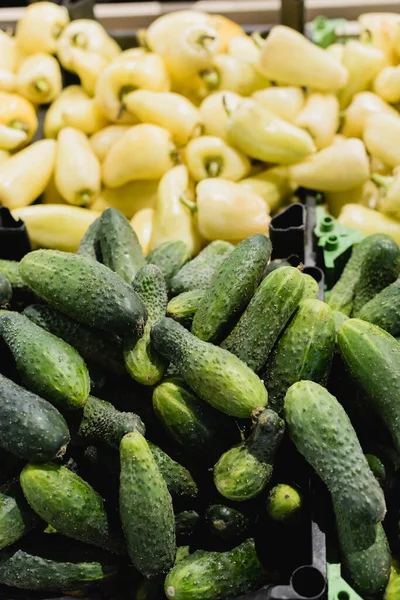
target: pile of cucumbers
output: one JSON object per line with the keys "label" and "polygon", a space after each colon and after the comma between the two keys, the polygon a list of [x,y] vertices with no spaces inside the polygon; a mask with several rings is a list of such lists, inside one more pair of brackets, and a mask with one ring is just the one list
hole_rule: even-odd
{"label": "pile of cucumbers", "polygon": [[0,260],[0,460],[0,584],[27,590],[88,594],[136,600],[224,600],[287,578],[300,559],[292,550],[304,534],[308,520],[306,460],[330,490],[345,577],[363,598],[395,598],[390,590],[399,585],[396,567],[392,560],[400,541],[394,494],[400,449],[400,345],[394,336],[400,335],[400,247],[387,235],[368,236],[355,249],[342,275],[323,303],[315,279],[282,261],[271,261],[271,242],[265,235],[255,235],[236,245],[214,240],[193,259],[184,241],[164,242],[145,257],[127,218],[110,207],[90,226],[76,254],[47,250],[32,251],[18,263]]}

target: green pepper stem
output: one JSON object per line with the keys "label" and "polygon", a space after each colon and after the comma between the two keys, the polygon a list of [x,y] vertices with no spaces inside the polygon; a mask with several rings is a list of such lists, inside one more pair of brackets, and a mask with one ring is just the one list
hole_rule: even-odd
{"label": "green pepper stem", "polygon": [[191,201],[185,194],[181,194],[180,198],[179,198],[183,205],[184,204],[193,214],[196,213],[198,210],[198,208],[195,202]]}

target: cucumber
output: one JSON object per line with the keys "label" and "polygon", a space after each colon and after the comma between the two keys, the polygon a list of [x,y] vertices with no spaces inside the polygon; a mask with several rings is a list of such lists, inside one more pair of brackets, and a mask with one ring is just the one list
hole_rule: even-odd
{"label": "cucumber", "polygon": [[327,304],[315,299],[309,299],[301,302],[298,310],[290,323],[280,338],[267,363],[266,368],[265,382],[269,395],[269,404],[272,409],[280,413],[283,409],[284,397],[291,384],[301,380],[310,380],[319,383],[326,381],[331,366],[336,340],[335,327],[331,310]]}
{"label": "cucumber", "polygon": [[258,234],[246,239],[239,244],[222,263],[215,273],[202,299],[193,319],[192,333],[202,340],[217,343],[223,339],[229,327],[241,314],[252,297],[261,279],[271,252],[271,242],[266,236]]}
{"label": "cucumber", "polygon": [[194,316],[204,294],[204,290],[198,289],[184,292],[173,298],[169,302],[167,308],[167,315],[190,330]]}
{"label": "cucumber", "polygon": [[148,445],[152,453],[154,459],[167,486],[169,492],[174,500],[183,497],[195,497],[198,493],[198,489],[197,485],[189,471],[183,466],[171,458],[160,448],[148,440]]}
{"label": "cucumber", "polygon": [[8,260],[4,259],[0,259],[0,273],[6,277],[11,285],[13,298],[14,298],[18,301],[24,300],[32,295],[31,291],[22,278],[19,271],[19,267],[20,263],[17,261]]}
{"label": "cucumber", "polygon": [[45,400],[21,387],[0,374],[0,446],[20,458],[28,460],[41,461],[51,460],[57,456],[62,456],[70,439],[69,431],[65,420],[55,407]]}
{"label": "cucumber", "polygon": [[28,533],[36,524],[37,520],[36,516],[27,504],[17,480],[1,487],[0,498],[0,550],[14,543]]}
{"label": "cucumber", "polygon": [[10,311],[0,317],[0,332],[4,340],[13,354],[18,371],[27,387],[53,404],[61,410],[75,410],[81,408],[86,401],[90,390],[90,380],[87,368],[83,360],[76,350],[59,338],[41,328],[24,315]]}
{"label": "cucumber", "polygon": [[220,266],[228,257],[235,247],[227,242],[218,240],[212,242],[205,248],[194,258],[183,266],[174,276],[171,281],[171,293],[175,295],[197,289],[205,290],[209,285],[215,273]]}
{"label": "cucumber", "polygon": [[23,314],[38,325],[64,341],[75,349],[89,365],[97,365],[100,367],[116,374],[122,374],[125,370],[123,364],[123,359],[122,352],[119,346],[119,341],[117,337],[112,337],[99,330],[94,330],[81,324],[50,306],[38,304],[33,304],[24,309]]}
{"label": "cucumber", "polygon": [[125,336],[128,332],[138,335],[142,335],[147,315],[146,308],[137,293],[117,275],[105,266],[80,256],[64,252],[49,250],[38,250],[25,255],[20,264],[20,270],[22,278],[36,294],[55,308],[84,324]]}
{"label": "cucumber", "polygon": [[85,258],[97,261],[102,262],[102,258],[100,244],[101,220],[99,216],[89,227],[83,237],[80,243],[77,253]]}
{"label": "cucumber", "polygon": [[359,313],[359,318],[378,326],[386,331],[393,336],[397,337],[400,336],[400,279],[398,279],[384,289],[362,307]]}
{"label": "cucumber", "polygon": [[129,597],[133,600],[160,600],[162,597],[162,589],[160,589],[160,584],[158,583],[144,578],[135,588],[133,595]]}
{"label": "cucumber", "polygon": [[355,287],[352,315],[358,316],[363,306],[385,288],[396,280],[399,274],[400,266],[400,250],[398,245],[394,239],[387,235],[383,234],[375,236],[375,243],[370,245],[364,256],[360,272],[360,277]]}
{"label": "cucumber", "polygon": [[127,218],[118,210],[114,208],[107,208],[102,214],[100,220],[100,245],[103,264],[119,275],[126,283],[131,284],[137,272],[145,263],[145,261],[141,247],[136,234]]}
{"label": "cucumber", "polygon": [[133,432],[128,434],[122,439],[120,447],[121,468],[120,481],[120,514],[127,545],[129,555],[134,565],[142,575],[151,579],[157,579],[166,574],[173,566],[176,554],[175,521],[171,497],[165,482],[145,438],[139,432]]}
{"label": "cucumber", "polygon": [[178,539],[182,540],[182,538],[186,539],[193,536],[200,521],[200,515],[194,510],[185,510],[175,515],[175,519],[176,535]]}
{"label": "cucumber", "polygon": [[12,296],[12,289],[11,284],[7,277],[2,273],[0,271],[0,308],[7,308],[11,302]]}
{"label": "cucumber", "polygon": [[382,488],[383,488],[386,482],[387,478],[386,468],[383,462],[376,456],[372,454],[365,454],[368,463],[371,470]]}
{"label": "cucumber", "polygon": [[343,359],[352,377],[362,389],[369,402],[386,426],[390,432],[395,446],[398,452],[400,451],[400,345],[392,336],[377,326],[358,319],[350,319],[341,326],[338,336],[339,347]]}
{"label": "cucumber", "polygon": [[289,261],[288,259],[274,259],[269,262],[266,268],[264,273],[264,277],[265,277],[277,269],[285,266],[290,267],[288,266],[293,266]]}
{"label": "cucumber", "polygon": [[151,327],[160,319],[165,316],[168,300],[166,284],[161,270],[155,265],[150,264],[142,267],[138,272],[133,282],[133,288],[141,298],[147,310],[148,317],[142,337],[138,339],[134,337],[127,337],[124,346],[124,357],[126,369],[134,380],[143,385],[155,385],[162,377],[166,369],[166,361],[154,351],[150,344],[150,337]]}
{"label": "cucumber", "polygon": [[163,318],[152,328],[151,339],[156,349],[167,359],[171,359],[187,385],[197,392],[198,396],[222,412],[240,418],[249,418],[254,410],[264,407],[267,403],[268,395],[263,383],[254,372],[235,356],[227,351],[199,339],[190,333],[182,326],[168,318]]}
{"label": "cucumber", "polygon": [[318,283],[311,275],[303,273],[304,282],[303,299],[317,299],[319,295],[319,287]]}
{"label": "cucumber", "polygon": [[222,455],[214,468],[214,483],[219,493],[226,498],[236,501],[244,501],[256,497],[263,491],[270,480],[273,470],[273,462],[276,451],[282,439],[284,431],[284,423],[274,411],[265,409],[258,415],[250,437],[244,442],[232,448]]}
{"label": "cucumber", "polygon": [[22,471],[20,477],[21,486],[28,503],[39,516],[59,533],[77,540],[111,550],[115,550],[115,544],[110,532],[107,516],[102,499],[90,485],[66,467],[50,463],[40,465],[36,464],[28,464]]}
{"label": "cucumber", "polygon": [[303,506],[303,498],[299,491],[295,488],[286,484],[278,484],[272,488],[272,489],[269,493],[267,501],[267,513],[273,520],[281,522],[286,521],[290,521],[299,514]]}
{"label": "cucumber", "polygon": [[336,339],[339,331],[343,323],[349,319],[350,318],[343,313],[339,311],[332,311],[332,317],[335,325],[335,329]]}
{"label": "cucumber", "polygon": [[254,540],[249,539],[232,550],[225,552],[209,552],[199,549],[174,567],[167,576],[164,587],[167,598],[171,600],[223,600],[243,594],[254,589],[261,584],[265,576],[264,571],[260,563],[255,550]]}
{"label": "cucumber", "polygon": [[149,253],[146,257],[146,263],[158,266],[164,276],[168,289],[172,279],[191,258],[191,253],[187,244],[183,240],[164,241],[151,251]]}
{"label": "cucumber", "polygon": [[285,416],[290,436],[298,450],[315,470],[327,486],[332,495],[334,503],[355,523],[368,525],[377,523],[383,519],[386,510],[384,496],[380,487],[369,467],[349,418],[340,404],[328,391],[318,384],[310,381],[300,381],[289,388],[285,398]]}
{"label": "cucumber", "polygon": [[260,371],[267,361],[269,355],[280,334],[286,325],[302,298],[304,287],[304,278],[300,271],[293,267],[282,267],[269,274],[262,282],[233,330],[220,346],[224,348],[237,356],[256,372]]}
{"label": "cucumber", "polygon": [[391,573],[387,588],[386,589],[384,597],[384,600],[397,600],[400,596],[400,568],[398,560],[394,559],[392,563]]}
{"label": "cucumber", "polygon": [[212,535],[226,541],[231,541],[240,539],[247,533],[250,523],[249,519],[239,511],[233,508],[219,504],[216,504],[209,507],[206,512],[206,521],[209,530]]}
{"label": "cucumber", "polygon": [[187,546],[178,546],[177,549],[174,566],[175,565],[176,565],[183,560],[189,556],[191,552],[190,551],[190,546],[186,545]]}

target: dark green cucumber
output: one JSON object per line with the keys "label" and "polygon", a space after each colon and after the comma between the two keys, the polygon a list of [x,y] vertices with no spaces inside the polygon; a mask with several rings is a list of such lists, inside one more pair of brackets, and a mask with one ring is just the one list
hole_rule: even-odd
{"label": "dark green cucumber", "polygon": [[18,481],[14,481],[1,487],[0,498],[0,549],[2,549],[18,540],[28,533],[37,524],[37,517],[27,504],[20,487]]}
{"label": "dark green cucumber", "polygon": [[81,408],[86,401],[90,390],[90,380],[87,368],[83,360],[74,348],[36,324],[24,315],[10,311],[0,317],[0,333],[13,355],[18,370],[26,386],[62,410],[75,410]]}
{"label": "dark green cucumber", "polygon": [[297,307],[302,298],[304,289],[304,277],[298,269],[293,267],[282,267],[269,274],[262,282],[233,330],[220,346],[236,355],[257,373],[264,366],[273,347],[282,331]]}
{"label": "dark green cucumber", "polygon": [[199,290],[193,290],[181,293],[170,300],[167,307],[167,315],[187,328],[190,329],[193,321],[194,316],[204,294],[204,290],[197,289]]}
{"label": "dark green cucumber", "polygon": [[2,273],[0,271],[0,308],[8,307],[11,301],[12,297],[12,289],[11,284],[7,277]]}
{"label": "dark green cucumber", "polygon": [[0,374],[0,446],[5,450],[19,457],[27,460],[44,461],[63,455],[70,438],[67,424],[58,410],[45,400],[19,386]]}
{"label": "dark green cucumber", "polygon": [[328,305],[316,299],[309,299],[301,302],[298,310],[290,323],[280,338],[265,367],[265,382],[269,395],[269,404],[274,411],[281,412],[283,408],[284,398],[288,389],[293,383],[305,379],[320,383],[326,380],[329,372],[335,347],[336,336],[332,312]]}
{"label": "dark green cucumber", "polygon": [[303,299],[317,299],[319,295],[319,287],[318,283],[311,275],[303,273],[304,282]]}
{"label": "dark green cucumber", "polygon": [[12,295],[17,301],[22,300],[28,298],[32,296],[32,292],[23,280],[21,276],[19,271],[19,267],[20,263],[17,261],[8,260],[4,259],[0,259],[0,273],[6,277],[11,285],[12,289]]}
{"label": "dark green cucumber", "polygon": [[362,307],[359,313],[359,318],[369,322],[380,327],[392,335],[396,337],[400,336],[400,279],[398,279],[384,289]]}
{"label": "dark green cucumber", "polygon": [[287,266],[293,266],[289,261],[288,259],[275,259],[270,261],[266,267],[264,274],[265,278],[267,276],[275,270],[282,267]]}
{"label": "dark green cucumber", "polygon": [[380,458],[372,454],[365,454],[368,463],[371,470],[381,486],[383,488],[386,482],[387,478],[386,468],[385,465]]}
{"label": "dark green cucumber", "polygon": [[219,504],[216,504],[209,507],[206,512],[206,521],[209,529],[212,535],[227,541],[237,540],[244,536],[249,529],[250,523],[249,519],[239,511],[233,508]]}
{"label": "dark green cucumber", "polygon": [[257,556],[253,539],[249,539],[229,552],[209,552],[199,549],[174,567],[167,576],[164,587],[167,598],[171,600],[223,600],[227,598],[236,597],[258,587],[263,581],[265,574]]}
{"label": "dark green cucumber", "polygon": [[341,354],[351,375],[363,391],[373,408],[378,414],[390,432],[397,451],[400,451],[400,345],[392,336],[377,326],[358,319],[349,319],[342,326],[339,332],[338,341]]}
{"label": "dark green cucumber", "polygon": [[120,447],[121,470],[120,479],[120,515],[129,555],[134,565],[145,577],[156,579],[166,574],[173,566],[176,552],[175,521],[171,497],[165,482],[145,438],[138,432],[128,433],[122,440]]}
{"label": "dark green cucumber", "polygon": [[26,283],[36,294],[55,308],[84,324],[106,330],[125,336],[129,333],[142,335],[147,315],[146,308],[137,293],[117,275],[105,266],[101,264],[70,253],[50,250],[38,250],[25,255],[20,264],[20,272],[23,279]]}
{"label": "dark green cucumber", "polygon": [[334,322],[335,325],[336,339],[339,332],[340,328],[345,321],[349,319],[350,318],[343,313],[339,311],[332,311],[332,315]]}
{"label": "dark green cucumber", "polygon": [[150,344],[150,336],[152,325],[165,316],[168,301],[167,290],[165,280],[160,268],[152,264],[143,266],[138,272],[133,282],[133,288],[141,298],[147,310],[148,317],[142,338],[127,337],[124,346],[124,357],[126,369],[134,380],[143,385],[155,385],[162,377],[166,369],[166,361],[154,351]]}
{"label": "dark green cucumber", "polygon": [[198,489],[197,485],[189,471],[183,466],[171,458],[160,448],[148,440],[148,445],[155,461],[167,486],[169,492],[174,500],[181,497],[195,497],[198,493]]}
{"label": "dark green cucumber", "polygon": [[352,315],[358,316],[363,306],[385,288],[396,280],[399,274],[400,266],[400,250],[398,245],[394,239],[385,234],[375,235],[375,243],[370,245],[364,256],[360,271],[360,277],[355,287]]}
{"label": "dark green cucumber", "polygon": [[284,421],[271,409],[266,409],[258,414],[250,437],[239,445],[232,448],[222,455],[214,468],[214,483],[219,493],[230,500],[243,501],[256,497],[263,491],[270,480],[273,470],[273,462],[276,451],[282,439],[284,431]]}
{"label": "dark green cucumber", "polygon": [[163,274],[168,288],[172,279],[191,258],[191,253],[189,248],[185,242],[181,240],[176,240],[172,241],[166,241],[160,244],[146,256],[146,262],[149,264],[153,264],[159,267]]}
{"label": "dark green cucumber", "polygon": [[175,295],[197,289],[206,289],[209,285],[216,271],[234,249],[233,245],[227,242],[218,240],[212,242],[193,259],[181,268],[171,280],[171,293]]}
{"label": "dark green cucumber", "polygon": [[352,425],[346,413],[335,397],[317,383],[306,381],[300,381],[289,388],[285,398],[285,416],[290,436],[299,451],[316,471],[327,486],[332,495],[334,503],[345,513],[348,518],[359,524],[374,524],[382,520],[386,511],[384,495],[369,466]]}
{"label": "dark green cucumber", "polygon": [[100,243],[101,217],[98,217],[89,227],[83,237],[80,243],[77,253],[82,256],[89,259],[102,262]]}
{"label": "dark green cucumber", "polygon": [[145,263],[143,252],[135,232],[131,226],[129,220],[118,210],[114,208],[109,208],[103,211],[100,220],[100,245],[103,264],[119,275],[124,281],[130,284],[138,271]]}
{"label": "dark green cucumber", "polygon": [[217,343],[223,339],[229,327],[241,314],[254,294],[261,279],[271,252],[271,242],[266,236],[258,234],[248,238],[240,243],[221,264],[215,273],[202,299],[194,317],[192,328],[192,333],[202,340]]}
{"label": "dark green cucumber", "polygon": [[263,408],[267,403],[268,395],[263,383],[255,373],[234,355],[210,343],[202,341],[171,319],[163,318],[152,328],[151,339],[156,349],[167,359],[171,359],[177,368],[184,381],[205,401],[222,412],[240,418],[249,418],[255,409]]}
{"label": "dark green cucumber", "polygon": [[291,521],[301,511],[303,504],[303,499],[298,489],[286,484],[278,484],[272,488],[272,489],[269,493],[267,501],[267,511],[269,516],[274,520],[282,522],[283,521]]}
{"label": "dark green cucumber", "polygon": [[97,365],[106,370],[118,374],[124,373],[124,371],[122,351],[119,346],[119,340],[110,336],[99,330],[94,330],[81,324],[50,306],[39,304],[33,304],[24,309],[23,314],[36,324],[63,340],[77,350],[84,360],[91,365]]}
{"label": "dark green cucumber", "polygon": [[175,522],[177,539],[185,539],[189,538],[193,536],[200,521],[200,515],[194,510],[185,510],[175,515]]}

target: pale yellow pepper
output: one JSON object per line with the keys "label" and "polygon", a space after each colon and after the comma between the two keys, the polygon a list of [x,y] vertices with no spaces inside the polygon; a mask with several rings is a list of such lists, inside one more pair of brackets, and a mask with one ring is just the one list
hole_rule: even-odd
{"label": "pale yellow pepper", "polygon": [[[231,38],[228,43],[226,51],[231,56],[242,59],[251,64],[258,70],[260,58],[260,48],[251,36],[247,36],[239,35]],[[268,80],[264,78],[266,86],[269,84]]]}
{"label": "pale yellow pepper", "polygon": [[30,239],[34,247],[48,248],[62,251],[75,252],[78,250],[81,239],[94,220],[99,217],[100,213],[75,206],[64,204],[40,204],[16,209],[12,213],[15,219],[21,218],[26,225]]}
{"label": "pale yellow pepper", "polygon": [[220,39],[220,52],[226,52],[230,53],[232,48],[231,43],[238,40],[239,38],[243,39],[247,39],[247,35],[241,26],[235,22],[222,15],[208,14],[208,20],[211,26],[215,28]]}
{"label": "pale yellow pepper", "polygon": [[100,108],[95,98],[88,98],[80,102],[66,107],[63,112],[63,120],[66,126],[78,129],[88,135],[93,134],[106,127],[109,123],[103,112]]}
{"label": "pale yellow pepper", "polygon": [[304,93],[301,88],[292,86],[283,86],[281,87],[273,86],[263,90],[257,91],[252,94],[252,98],[262,107],[270,111],[280,118],[290,123],[295,124],[297,116],[303,108],[305,100]]}
{"label": "pale yellow pepper", "polygon": [[384,13],[374,12],[361,14],[358,19],[361,29],[360,36],[360,40],[369,43],[383,51],[385,56],[385,66],[395,65],[398,61],[396,56],[395,47],[395,43],[396,33],[398,29],[399,14],[395,13]]}
{"label": "pale yellow pepper", "polygon": [[55,169],[55,180],[57,188],[61,195],[67,203],[85,207],[90,206],[99,194],[101,185],[101,174],[100,163],[95,155],[85,134],[78,130],[70,127],[66,127],[61,130],[58,136],[57,155]]}
{"label": "pale yellow pepper", "polygon": [[15,74],[11,71],[4,69],[0,68],[0,91],[11,92],[15,91],[16,83],[16,78]]}
{"label": "pale yellow pepper", "polygon": [[22,62],[18,70],[16,78],[16,91],[33,103],[38,104],[48,104],[58,97],[62,88],[61,70],[58,62],[54,57],[44,53],[39,53],[31,55]]}
{"label": "pale yellow pepper", "polygon": [[103,188],[101,194],[102,199],[107,206],[120,210],[127,218],[131,218],[140,210],[147,208],[153,208],[156,203],[158,191],[159,180],[138,180],[131,181],[122,186],[115,188]]}
{"label": "pale yellow pepper", "polygon": [[42,52],[52,54],[56,53],[57,41],[63,30],[69,22],[69,17],[67,9],[63,6],[59,6],[51,2],[39,2],[30,4],[25,10],[21,18],[17,23],[15,38],[18,47],[22,53],[27,55]]}
{"label": "pale yellow pepper", "polygon": [[17,128],[9,127],[5,125],[0,124],[0,149],[3,151],[12,151],[21,148],[26,145],[28,136],[26,132]]}
{"label": "pale yellow pepper", "polygon": [[89,97],[80,85],[71,85],[63,89],[57,99],[51,104],[46,113],[44,124],[44,134],[46,138],[57,138],[59,131],[66,126],[64,118],[64,114],[66,110],[72,111],[75,106],[79,107],[82,102],[87,102]]}
{"label": "pale yellow pepper", "polygon": [[102,165],[102,178],[105,185],[112,188],[119,187],[130,181],[141,179],[159,179],[177,163],[177,153],[170,134],[166,129],[150,124],[140,124],[130,128],[119,140],[112,145]]}
{"label": "pale yellow pepper", "polygon": [[[0,124],[10,129],[15,129],[25,134],[24,138],[19,143],[7,147],[0,144],[0,148],[8,150],[21,147],[30,141],[36,132],[38,126],[38,122],[35,110],[31,102],[17,94],[13,94],[5,92],[0,92]],[[10,133],[10,139],[13,138],[11,131]]]}
{"label": "pale yellow pepper", "polygon": [[130,220],[131,225],[135,232],[138,238],[140,244],[144,255],[147,255],[150,249],[150,241],[152,233],[153,220],[154,216],[154,209],[150,208],[144,208],[136,213],[134,217]]}
{"label": "pale yellow pepper", "polygon": [[225,54],[218,54],[213,57],[209,67],[201,72],[201,77],[205,82],[209,91],[230,91],[245,96],[251,95],[254,91],[265,88],[269,83],[255,68],[253,65],[242,58]]}
{"label": "pale yellow pepper", "polygon": [[339,101],[342,109],[347,108],[355,94],[367,90],[369,86],[375,77],[384,66],[385,56],[381,50],[369,44],[360,42],[355,40],[350,40],[345,46],[342,63],[346,68],[349,74],[348,80],[345,86],[339,91]]}
{"label": "pale yellow pepper", "polygon": [[113,64],[120,62],[130,61],[137,58],[148,54],[148,50],[143,47],[134,47],[136,48],[131,48],[123,51],[119,54],[113,59]]}
{"label": "pale yellow pepper", "polygon": [[243,179],[238,182],[240,186],[247,190],[255,193],[262,197],[267,204],[271,213],[275,212],[278,209],[288,200],[294,191],[289,181],[289,175],[287,167],[274,167]]}
{"label": "pale yellow pepper", "polygon": [[0,204],[12,209],[29,205],[40,196],[48,184],[54,168],[56,152],[56,142],[52,140],[42,140],[32,144],[20,151],[1,163],[0,168]]}
{"label": "pale yellow pepper", "polygon": [[66,204],[66,202],[58,190],[55,182],[54,171],[46,187],[41,196],[41,202],[44,204]]}
{"label": "pale yellow pepper", "polygon": [[212,177],[221,177],[233,181],[237,181],[247,175],[250,171],[251,165],[249,160],[245,155],[228,144],[220,138],[213,136],[201,136],[190,141],[185,149],[184,158],[189,170],[190,176],[196,181]]}
{"label": "pale yellow pepper", "polygon": [[[204,12],[195,10],[181,10],[164,14],[153,21],[149,26],[145,32],[145,44],[150,50],[162,54],[163,51],[169,47],[177,31],[184,29],[192,25],[200,25],[210,23],[210,15]],[[218,27],[217,22],[214,26]]]}
{"label": "pale yellow pepper", "polygon": [[372,155],[380,159],[386,164],[392,167],[400,166],[400,120],[399,116],[393,116],[390,114],[378,113],[370,116],[366,121],[363,138],[368,151]]}
{"label": "pale yellow pepper", "polygon": [[378,206],[379,196],[379,192],[377,187],[370,179],[359,186],[349,190],[338,192],[325,192],[324,196],[329,208],[329,212],[336,218],[338,217],[343,206],[350,203],[355,204],[361,204],[369,208],[374,209]]}
{"label": "pale yellow pepper", "polygon": [[1,164],[7,160],[11,155],[10,152],[9,152],[5,150],[0,150],[0,164]]}
{"label": "pale yellow pepper", "polygon": [[227,131],[229,120],[229,116],[232,112],[241,102],[241,98],[237,93],[226,91],[224,92],[215,92],[204,99],[199,108],[201,120],[204,126],[204,133],[207,135],[213,135],[226,140],[227,138]]}
{"label": "pale yellow pepper", "polygon": [[388,103],[396,103],[400,101],[400,66],[388,66],[381,71],[374,80],[373,88],[376,94]]}
{"label": "pale yellow pepper", "polygon": [[123,136],[130,127],[129,125],[122,125],[112,124],[114,125],[109,125],[99,130],[90,137],[90,142],[93,150],[100,162],[103,162],[111,146]]}
{"label": "pale yellow pepper", "polygon": [[12,73],[16,71],[18,63],[19,55],[18,48],[17,50],[15,39],[0,29],[0,69],[3,69]]}
{"label": "pale yellow pepper", "polygon": [[94,95],[98,78],[102,72],[108,65],[110,61],[102,55],[95,52],[91,52],[80,48],[71,48],[72,64],[72,69],[78,76],[85,92],[90,96]]}
{"label": "pale yellow pepper", "polygon": [[385,113],[396,117],[398,114],[394,108],[385,102],[377,95],[369,91],[365,91],[355,95],[350,105],[346,110],[344,114],[344,119],[342,129],[342,133],[347,137],[356,137],[363,138],[365,126],[367,120],[370,115],[380,113]]}
{"label": "pale yellow pepper", "polygon": [[344,53],[344,48],[345,50],[344,44],[339,43],[336,43],[332,44],[326,48],[326,51],[330,53],[333,56],[340,62],[342,62],[343,57]]}
{"label": "pale yellow pepper", "polygon": [[73,70],[74,66],[74,56],[72,50],[76,48],[90,52],[98,53],[107,60],[111,61],[121,52],[121,48],[108,34],[102,25],[96,21],[88,19],[77,19],[68,24],[63,30],[57,42],[57,55],[63,67],[69,70]]}
{"label": "pale yellow pepper", "polygon": [[339,103],[337,97],[333,94],[325,94],[317,92],[312,92],[307,97],[305,105],[297,117],[295,123],[299,127],[306,129],[313,139],[318,150],[328,146],[332,143],[339,126]]}
{"label": "pale yellow pepper", "polygon": [[378,174],[373,174],[371,178],[378,185],[382,192],[379,202],[379,210],[384,213],[394,218],[399,219],[400,215],[400,173],[397,167],[392,177],[386,176],[382,176]]}
{"label": "pale yellow pepper", "polygon": [[394,219],[388,216],[359,204],[346,204],[342,209],[338,219],[338,222],[345,227],[349,228],[358,229],[366,236],[378,233],[384,233],[390,235],[400,244],[400,221]]}

